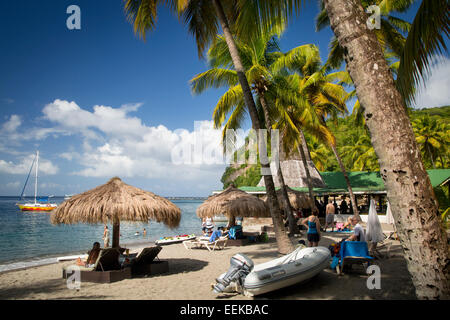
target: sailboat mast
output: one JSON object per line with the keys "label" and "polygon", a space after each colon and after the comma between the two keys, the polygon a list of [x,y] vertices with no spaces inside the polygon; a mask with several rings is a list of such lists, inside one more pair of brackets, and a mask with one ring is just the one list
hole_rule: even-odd
{"label": "sailboat mast", "polygon": [[35,197],[34,201],[36,205],[37,202],[37,190],[38,178],[38,174],[39,158],[39,151],[37,151],[36,158],[36,165],[35,182]]}

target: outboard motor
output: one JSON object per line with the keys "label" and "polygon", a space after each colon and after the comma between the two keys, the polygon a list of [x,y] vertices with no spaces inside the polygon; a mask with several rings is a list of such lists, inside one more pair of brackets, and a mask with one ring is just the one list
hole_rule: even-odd
{"label": "outboard motor", "polygon": [[240,253],[233,256],[230,260],[230,267],[226,274],[221,278],[216,279],[217,283],[214,285],[213,290],[215,293],[219,293],[223,292],[228,285],[233,281],[237,282],[242,285],[245,278],[251,271],[253,269],[254,265],[253,261],[245,255]]}

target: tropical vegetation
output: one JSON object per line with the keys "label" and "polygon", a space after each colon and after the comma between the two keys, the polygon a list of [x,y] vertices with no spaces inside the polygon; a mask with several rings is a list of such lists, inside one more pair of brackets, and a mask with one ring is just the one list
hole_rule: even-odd
{"label": "tropical vegetation", "polygon": [[[327,169],[347,166],[352,170],[381,170],[400,240],[418,297],[436,299],[449,298],[450,292],[448,263],[449,257],[446,235],[441,231],[436,196],[424,167],[446,167],[448,163],[448,124],[428,116],[411,119],[408,107],[413,100],[416,86],[424,78],[435,55],[447,50],[444,40],[448,39],[450,6],[448,0],[404,0],[400,1],[380,0],[322,0],[318,23],[319,27],[330,26],[334,33],[329,59],[323,68],[305,59],[297,61],[297,55],[289,62],[290,55],[268,50],[270,41],[266,41],[256,60],[246,61],[247,53],[239,43],[252,43],[252,39],[266,35],[276,26],[286,22],[301,10],[303,1],[299,0],[256,1],[248,0],[125,0],[125,10],[137,33],[145,38],[146,31],[155,28],[158,4],[168,5],[187,26],[189,31],[194,35],[200,57],[204,56],[204,51],[222,41],[222,54],[230,58],[226,68],[204,83],[204,87],[219,85],[229,86],[228,102],[214,111],[215,124],[223,124],[228,115],[227,126],[236,127],[240,125],[238,113],[249,114],[253,129],[280,128],[283,133],[282,143],[303,153],[302,143],[310,143],[317,164]],[[272,175],[263,175],[279,252],[285,253],[294,248],[283,227]],[[354,108],[363,120],[364,126],[357,126],[352,118],[342,117],[342,103],[351,97],[357,97],[357,104]],[[382,13],[381,28],[370,30],[364,22],[369,19],[366,10],[371,5],[378,5]],[[392,13],[405,11],[415,2],[421,3],[413,21],[409,23],[395,17]],[[324,88],[345,85],[356,88],[346,96],[340,98]],[[324,154],[329,146],[337,159],[343,159],[339,166],[332,165],[334,160],[317,162],[318,154]],[[255,181],[254,169],[242,167],[251,178]],[[345,62],[345,69],[332,73],[333,69]],[[259,140],[259,150],[265,150],[264,141]],[[261,168],[270,170],[267,163],[261,163]],[[216,62],[220,60],[223,55],[217,55]],[[315,70],[309,70],[309,66],[316,66]],[[342,139],[342,135],[349,135],[348,139]],[[212,68],[226,64],[219,63]]]}

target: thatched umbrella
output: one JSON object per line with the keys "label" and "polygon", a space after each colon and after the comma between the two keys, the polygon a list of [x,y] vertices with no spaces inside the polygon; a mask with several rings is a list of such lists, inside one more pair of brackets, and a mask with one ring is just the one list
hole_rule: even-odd
{"label": "thatched umbrella", "polygon": [[119,247],[120,221],[134,221],[147,222],[151,220],[162,222],[171,228],[178,227],[181,217],[181,211],[178,207],[168,200],[155,194],[126,184],[119,177],[114,177],[105,184],[72,197],[61,204],[51,213],[51,222],[54,224],[63,224],[86,223],[93,224],[109,222],[113,224],[113,238],[112,247]]}
{"label": "thatched umbrella", "polygon": [[211,196],[201,205],[197,208],[196,213],[200,218],[211,217],[220,214],[227,216],[231,220],[237,217],[270,217],[270,213],[266,204],[255,196],[247,193],[231,185],[229,187],[219,194]]}
{"label": "thatched umbrella", "polygon": [[[290,204],[293,209],[298,209],[311,208],[311,203],[307,194],[292,189],[288,187],[286,187],[289,200]],[[282,196],[282,192],[281,188],[276,191],[276,192],[279,204],[281,208],[284,208],[284,202]],[[267,203],[268,199],[267,195],[266,195],[261,198],[261,199],[265,201]]]}

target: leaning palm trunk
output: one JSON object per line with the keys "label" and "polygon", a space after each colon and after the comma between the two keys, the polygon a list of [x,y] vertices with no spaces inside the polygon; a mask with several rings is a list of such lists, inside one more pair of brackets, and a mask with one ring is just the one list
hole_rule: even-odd
{"label": "leaning palm trunk", "polygon": [[372,144],[379,160],[381,175],[385,184],[388,199],[390,203],[398,234],[418,298],[425,299],[450,299],[449,261],[446,235],[441,230],[438,215],[438,206],[429,177],[424,167],[403,99],[397,90],[391,73],[375,34],[367,28],[366,22],[368,18],[359,0],[324,0],[331,26],[341,46],[345,50],[347,67],[356,89],[357,96],[364,107],[365,120],[371,135]]}
{"label": "leaning palm trunk", "polygon": [[300,131],[301,144],[302,145],[298,147],[299,154],[300,153],[305,170],[307,181],[309,195],[311,206],[311,210],[314,210],[315,206],[313,187],[310,173],[309,168],[307,161],[306,154],[304,150],[307,148],[307,144],[306,139],[303,132],[300,127],[299,129],[298,127],[299,133]]}
{"label": "leaning palm trunk", "polygon": [[346,182],[350,197],[353,211],[354,215],[359,216],[359,213],[357,207],[356,199],[353,193],[353,192],[348,175],[344,165],[339,155],[335,145],[331,142],[330,145],[339,165],[342,172],[344,176],[344,178]]}
{"label": "leaning palm trunk", "polygon": [[[290,203],[283,175],[281,169],[281,165],[279,157],[274,160],[278,162],[277,176],[280,184],[282,199],[286,211],[286,215],[288,220],[289,229],[289,233],[292,237],[298,231],[296,227],[295,220],[293,215],[293,211]],[[266,123],[266,127],[267,127],[270,133],[272,129],[272,125],[268,109],[267,101],[265,99],[263,91],[259,90],[258,92],[259,94],[261,105],[263,109]]]}
{"label": "leaning palm trunk", "polygon": [[435,163],[434,161],[432,152],[431,152],[429,144],[427,144],[427,147],[428,151],[432,164],[433,168],[436,169]]}
{"label": "leaning palm trunk", "polygon": [[[213,0],[216,12],[221,25],[230,54],[242,89],[245,103],[249,111],[249,112],[254,130],[259,130],[261,127],[256,108],[248,81],[245,75],[245,71],[234,40],[229,27],[228,21],[226,17],[220,0]],[[272,219],[279,252],[284,254],[294,251],[294,246],[286,234],[279,207],[272,175],[264,175],[264,179],[269,202],[269,208]],[[259,139],[259,151],[261,154],[261,150],[266,150],[264,139]],[[263,170],[270,173],[270,165],[267,163],[261,164]]]}

